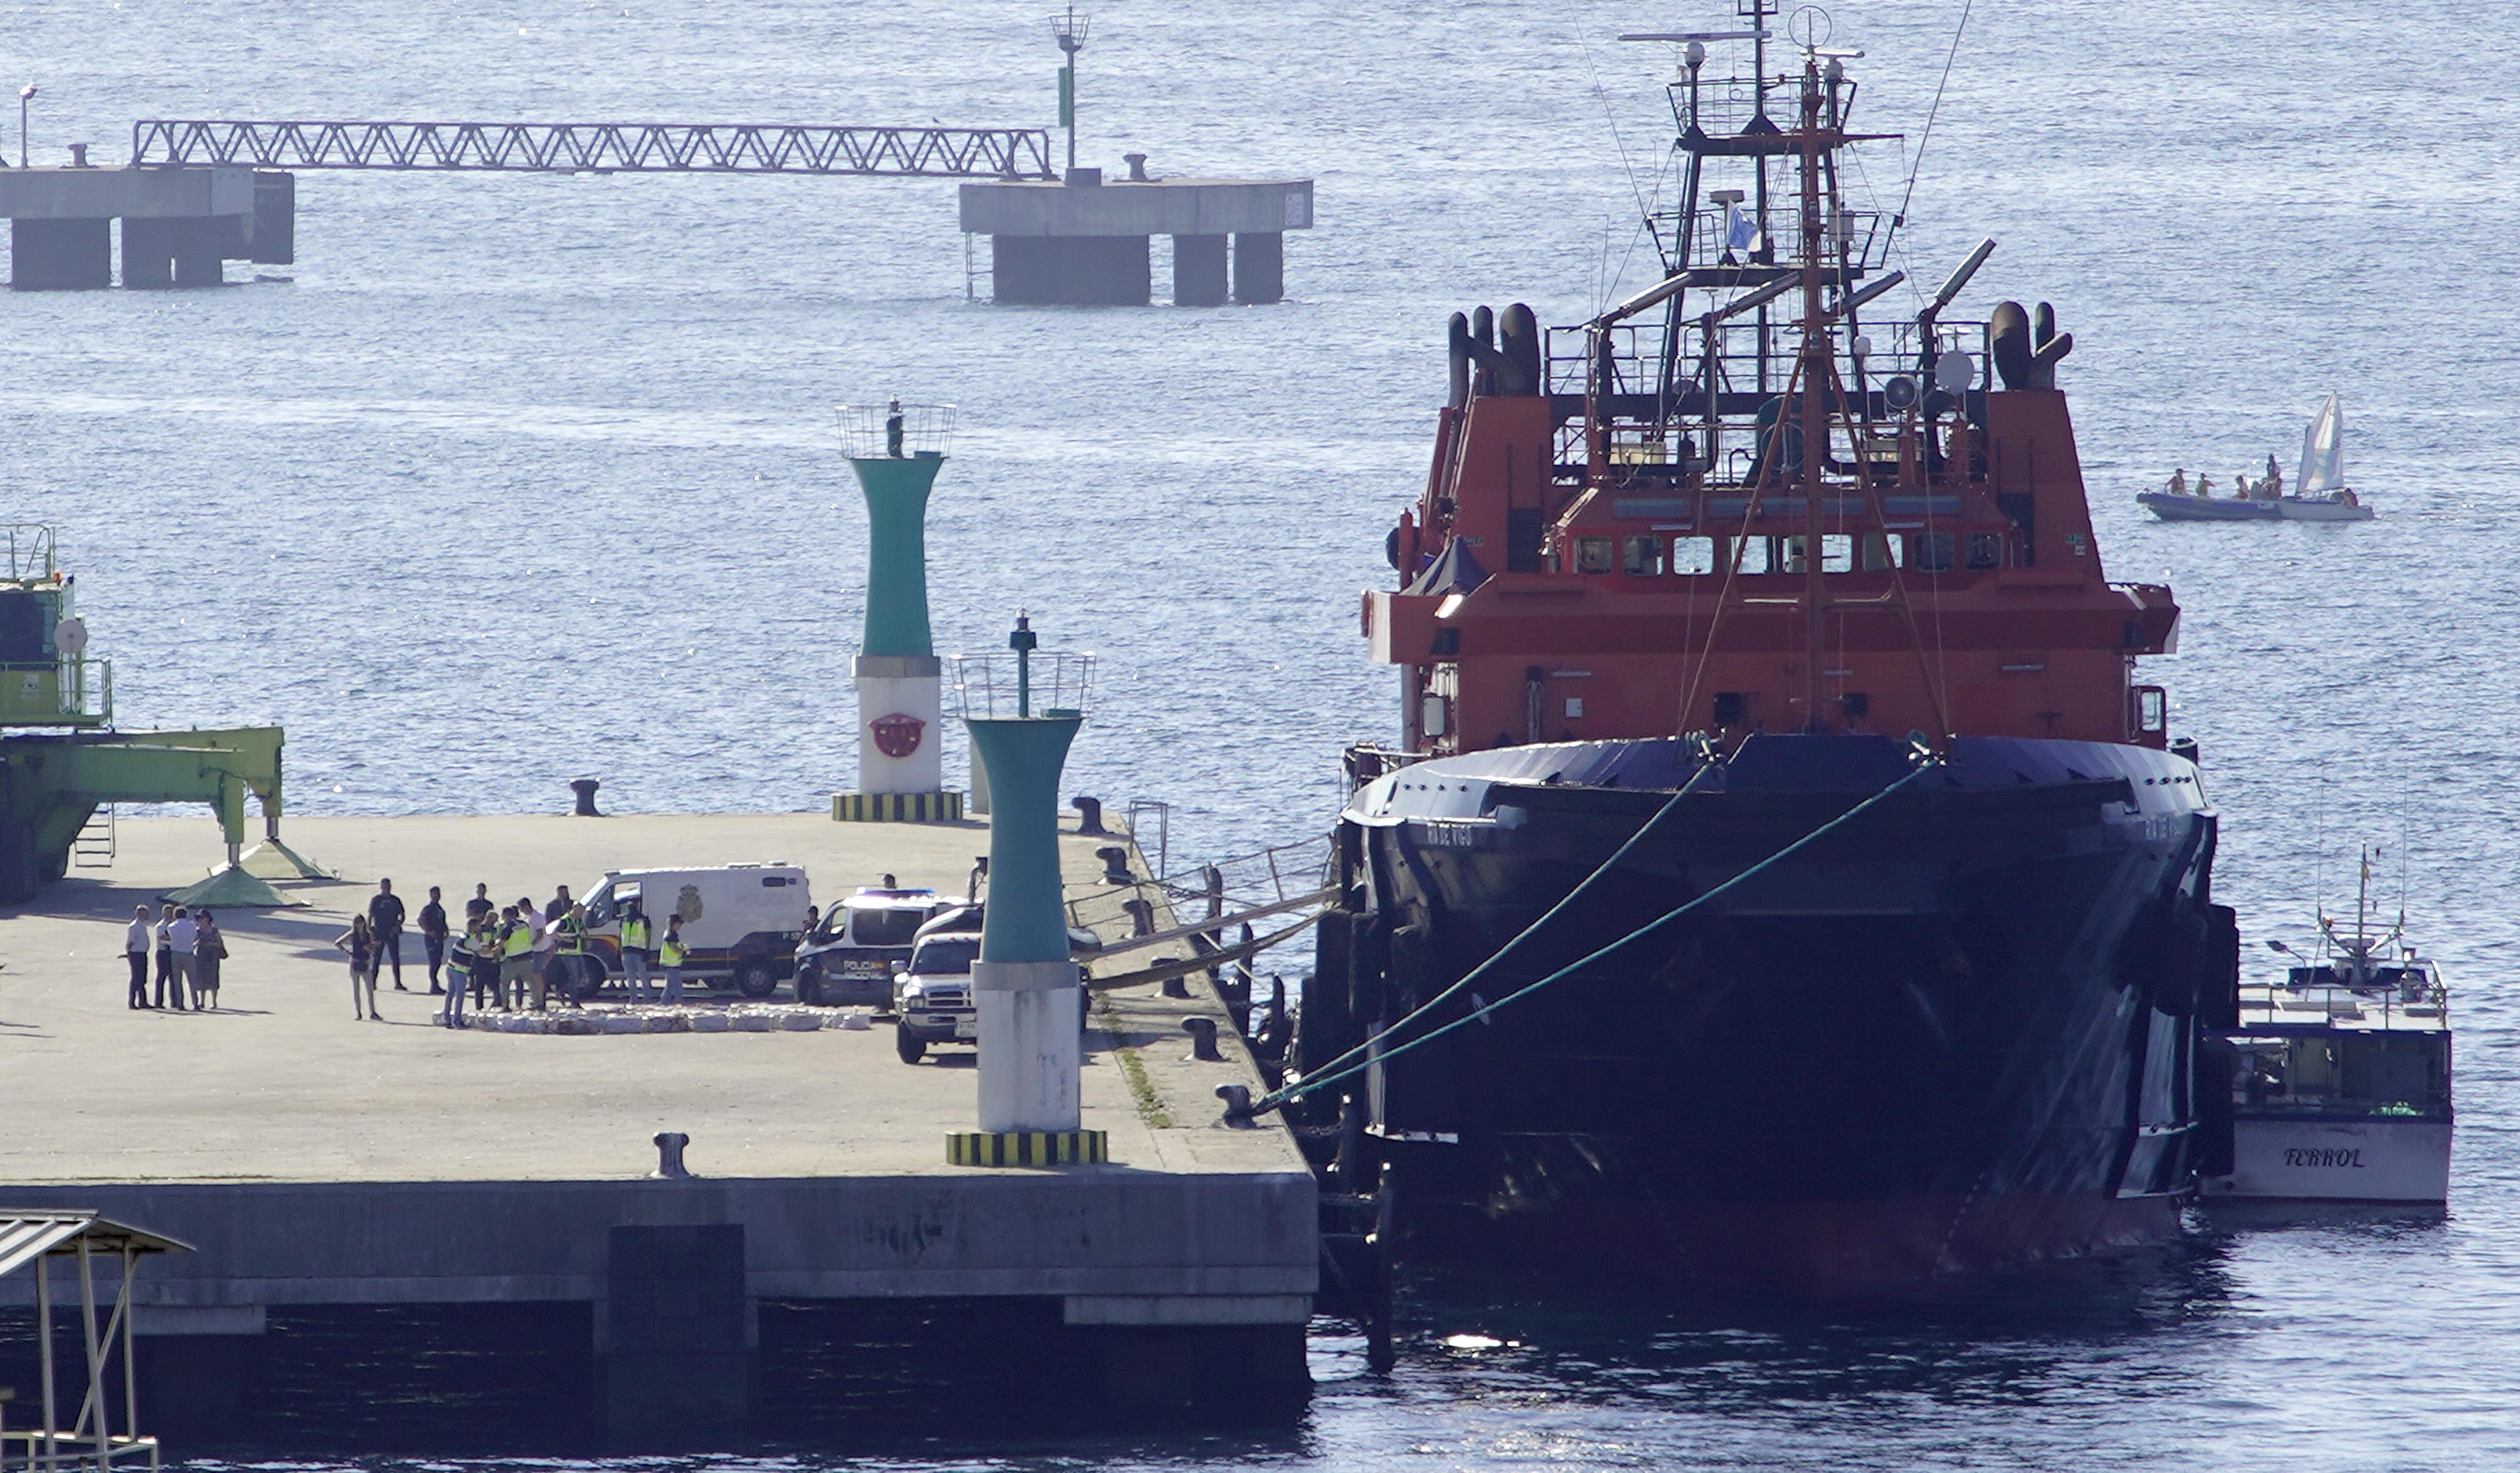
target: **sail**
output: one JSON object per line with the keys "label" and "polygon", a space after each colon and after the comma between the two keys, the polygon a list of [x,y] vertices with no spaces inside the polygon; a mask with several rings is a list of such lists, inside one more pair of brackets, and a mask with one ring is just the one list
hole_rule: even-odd
{"label": "sail", "polygon": [[2321,496],[2344,487],[2341,406],[2337,394],[2331,392],[2306,432],[2295,494],[2304,497]]}

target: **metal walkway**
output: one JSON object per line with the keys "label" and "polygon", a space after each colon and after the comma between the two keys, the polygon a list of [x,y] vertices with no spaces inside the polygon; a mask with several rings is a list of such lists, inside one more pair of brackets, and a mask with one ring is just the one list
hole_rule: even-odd
{"label": "metal walkway", "polygon": [[132,162],[139,166],[247,165],[274,169],[353,168],[404,170],[787,173],[1053,179],[1046,129],[738,124],[187,120],[152,119],[133,123]]}

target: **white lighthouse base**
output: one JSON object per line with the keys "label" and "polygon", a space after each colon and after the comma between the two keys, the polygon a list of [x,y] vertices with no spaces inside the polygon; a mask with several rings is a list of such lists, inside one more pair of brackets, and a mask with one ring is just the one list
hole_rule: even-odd
{"label": "white lighthouse base", "polygon": [[942,788],[941,662],[934,656],[861,656],[855,660],[860,781],[856,791],[833,794],[832,818],[860,822],[952,822],[963,817],[963,795]]}
{"label": "white lighthouse base", "polygon": [[975,961],[972,971],[979,1060],[978,1118],[982,1133],[1073,1133],[1079,1128],[1082,1001],[1080,968],[1071,961],[991,962]]}

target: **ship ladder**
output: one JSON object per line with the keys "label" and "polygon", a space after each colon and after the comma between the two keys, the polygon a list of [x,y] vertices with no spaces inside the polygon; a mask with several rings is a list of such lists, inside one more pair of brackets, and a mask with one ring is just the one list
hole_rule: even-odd
{"label": "ship ladder", "polygon": [[73,841],[71,858],[74,867],[95,869],[110,868],[115,859],[115,811],[113,805],[108,804],[94,808]]}

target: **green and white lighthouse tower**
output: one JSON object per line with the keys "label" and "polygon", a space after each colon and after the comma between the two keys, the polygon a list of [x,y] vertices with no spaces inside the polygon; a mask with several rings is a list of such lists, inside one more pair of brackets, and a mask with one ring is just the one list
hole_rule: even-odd
{"label": "green and white lighthouse tower", "polygon": [[881,405],[838,405],[844,451],[865,497],[869,527],[868,579],[863,639],[853,666],[858,706],[858,789],[833,796],[834,820],[942,822],[961,818],[961,795],[943,788],[941,753],[941,665],[933,649],[926,591],[924,516],[931,490],[950,444],[954,408],[941,405],[906,405],[896,399]]}
{"label": "green and white lighthouse tower", "polygon": [[991,789],[989,878],[979,958],[971,969],[978,1030],[978,1132],[949,1138],[949,1161],[971,1165],[1041,1165],[1101,1162],[1108,1151],[1105,1133],[1080,1129],[1080,1071],[1084,998],[1081,968],[1071,960],[1058,843],[1058,792],[1064,760],[1087,715],[1093,656],[1041,652],[1027,617],[1018,616],[1007,655],[957,658],[956,698]]}

